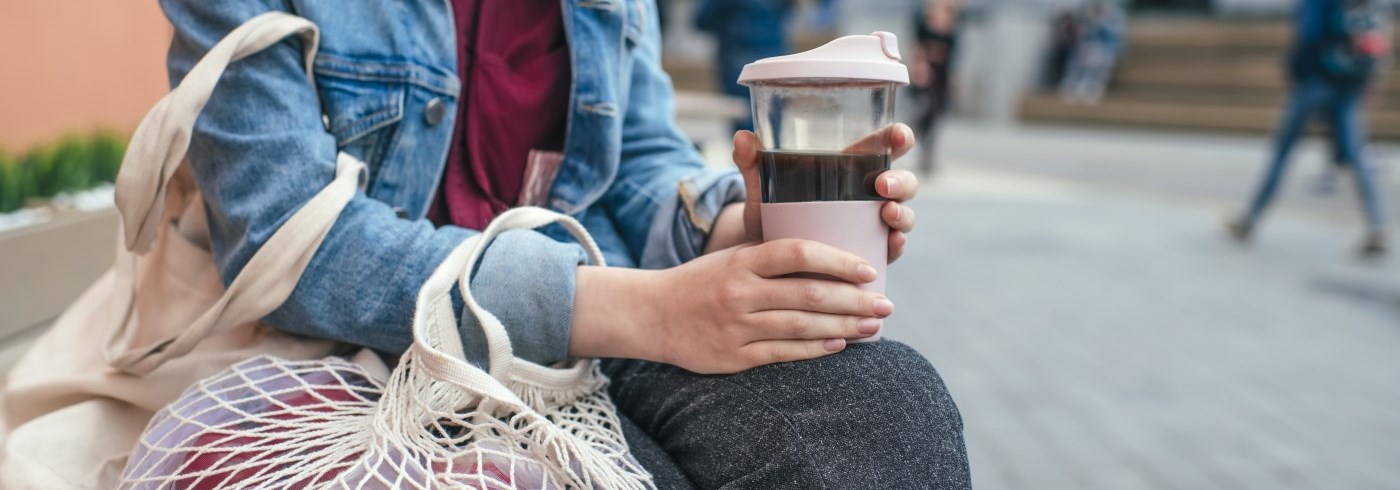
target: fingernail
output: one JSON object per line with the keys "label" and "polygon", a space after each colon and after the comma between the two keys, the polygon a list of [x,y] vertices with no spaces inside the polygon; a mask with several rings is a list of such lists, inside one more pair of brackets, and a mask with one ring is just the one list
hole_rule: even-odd
{"label": "fingernail", "polygon": [[898,180],[892,176],[886,176],[887,189],[888,197],[892,196],[897,195],[898,189]]}
{"label": "fingernail", "polygon": [[902,212],[903,206],[899,204],[894,204],[894,205],[896,209],[896,215],[894,218],[895,222],[899,220],[902,214]]}
{"label": "fingernail", "polygon": [[876,314],[882,318],[891,314],[894,306],[892,302],[886,298],[883,297],[876,300],[874,304],[874,309]]}
{"label": "fingernail", "polygon": [[858,332],[864,335],[872,335],[879,331],[881,324],[881,320],[876,318],[864,318],[856,326]]}
{"label": "fingernail", "polygon": [[846,343],[844,339],[828,339],[823,342],[822,346],[825,351],[829,352],[837,352],[843,349]]}
{"label": "fingernail", "polygon": [[858,277],[864,282],[871,282],[877,279],[879,273],[872,266],[865,264],[861,264],[858,269]]}

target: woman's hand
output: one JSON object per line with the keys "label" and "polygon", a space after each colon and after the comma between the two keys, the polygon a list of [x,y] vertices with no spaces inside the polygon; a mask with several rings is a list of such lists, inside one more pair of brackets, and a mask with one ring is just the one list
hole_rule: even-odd
{"label": "woman's hand", "polygon": [[[771,363],[812,359],[843,350],[847,340],[867,337],[878,331],[880,319],[892,314],[893,304],[881,294],[861,290],[855,285],[874,281],[877,272],[858,256],[816,242],[788,239],[730,248],[664,271],[646,271],[582,267],[579,271],[570,352],[574,356],[638,358],[677,365],[697,373],[732,373]],[[838,280],[784,277],[798,273],[828,275]]]}
{"label": "woman's hand", "polygon": [[[758,158],[759,140],[753,132],[741,131],[735,134],[733,159],[744,178],[747,194],[746,203],[732,205],[723,210],[716,221],[705,249],[706,254],[742,243],[762,241],[762,232],[760,208],[761,194]],[[914,197],[920,183],[913,172],[901,169],[892,169],[881,174],[876,181],[876,191],[890,201],[881,209],[881,216],[891,228],[888,255],[891,263],[901,256],[907,240],[906,234],[913,229],[915,222],[913,210],[901,203]],[[915,138],[912,130],[905,124],[897,123],[854,144],[860,146],[872,145],[891,148],[891,160],[900,158],[915,146]],[[877,138],[885,141],[869,141]]]}

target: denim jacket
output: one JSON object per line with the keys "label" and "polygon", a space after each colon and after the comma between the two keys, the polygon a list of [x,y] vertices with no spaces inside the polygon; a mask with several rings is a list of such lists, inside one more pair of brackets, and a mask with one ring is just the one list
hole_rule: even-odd
{"label": "denim jacket", "polygon": [[[223,279],[231,282],[250,258],[299,207],[333,178],[337,151],[351,153],[369,164],[368,186],[348,204],[285,304],[264,320],[293,333],[362,345],[390,354],[404,351],[412,340],[410,324],[418,287],[452,248],[479,231],[452,226],[436,227],[425,218],[443,173],[461,89],[456,66],[455,34],[449,0],[160,0],[174,31],[168,69],[175,85],[216,41],[249,18],[269,10],[287,10],[320,26],[320,48],[314,60],[315,84],[308,84],[299,40],[291,39],[231,65],[195,126],[188,159],[206,202],[213,250]],[[723,205],[744,199],[743,185],[736,172],[704,168],[696,151],[675,125],[672,88],[660,65],[657,11],[653,0],[562,0],[572,67],[572,84],[563,161],[550,190],[546,206],[583,221],[613,266],[660,268],[674,266],[700,255],[710,225]],[[471,281],[475,297],[507,325],[517,356],[547,364],[566,359],[577,266],[586,261],[581,248],[558,227],[505,233],[488,248]],[[484,339],[474,320],[466,318],[460,328],[467,353],[476,362],[485,358]]]}

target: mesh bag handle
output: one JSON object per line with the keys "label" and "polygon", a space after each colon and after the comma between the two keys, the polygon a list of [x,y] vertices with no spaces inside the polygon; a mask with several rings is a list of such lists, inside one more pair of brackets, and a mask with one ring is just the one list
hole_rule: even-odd
{"label": "mesh bag handle", "polygon": [[[470,290],[470,274],[492,240],[508,230],[535,228],[558,222],[578,240],[594,264],[603,265],[603,255],[581,224],[567,216],[538,208],[523,207],[510,210],[494,219],[481,234],[469,238],[450,253],[425,282],[418,295],[413,325],[414,339],[384,389],[371,430],[376,449],[365,464],[372,469],[402,461],[418,461],[440,476],[464,469],[469,473],[491,458],[513,469],[530,468],[545,473],[553,488],[605,488],[634,489],[655,488],[649,475],[629,455],[613,403],[607,397],[606,382],[595,359],[576,359],[563,368],[550,368],[514,357],[509,337],[500,320],[480,305]],[[466,361],[450,292],[459,286],[466,307],[462,315],[472,314],[482,327],[488,346],[489,372]],[[478,478],[476,488],[494,488]],[[401,478],[389,483],[408,487]]]}
{"label": "mesh bag handle", "polygon": [[[195,123],[229,64],[265,49],[294,34],[302,38],[308,81],[312,80],[311,62],[317,50],[319,38],[318,28],[308,20],[281,12],[269,12],[251,19],[225,36],[200,60],[179,85],[157,103],[142,120],[125,155],[117,180],[115,200],[122,220],[121,232],[126,250],[118,250],[114,300],[127,302],[125,318],[110,332],[103,351],[110,366],[138,376],[150,372],[170,359],[189,353],[201,340],[235,326],[259,319],[281,305],[291,293],[310,260],[361,183],[365,165],[347,154],[338,155],[335,179],[308,201],[259,249],[216,302],[183,330],[168,332],[139,332],[140,322],[135,320],[137,258],[150,251],[165,223],[166,206],[181,205],[188,196],[169,196],[173,177],[183,167]],[[156,339],[136,346],[138,336]]]}
{"label": "mesh bag handle", "polygon": [[[482,233],[469,239],[451,252],[422,286],[418,298],[414,321],[414,343],[409,349],[421,357],[414,366],[427,370],[433,378],[496,398],[519,403],[519,399],[501,384],[514,380],[526,382],[546,389],[575,390],[591,373],[589,360],[576,360],[571,366],[562,369],[550,368],[515,358],[508,334],[502,322],[493,314],[482,307],[471,292],[470,274],[490,243],[502,233],[515,229],[532,229],[556,223],[564,227],[584,248],[591,262],[598,265],[605,265],[603,254],[585,228],[571,217],[536,207],[522,207],[509,210],[494,219]],[[450,292],[455,282],[459,288],[466,307],[466,313],[474,316],[483,330],[488,345],[490,373],[486,373],[466,361],[457,329],[459,324],[452,307]],[[484,389],[487,385],[501,389],[497,390]]]}

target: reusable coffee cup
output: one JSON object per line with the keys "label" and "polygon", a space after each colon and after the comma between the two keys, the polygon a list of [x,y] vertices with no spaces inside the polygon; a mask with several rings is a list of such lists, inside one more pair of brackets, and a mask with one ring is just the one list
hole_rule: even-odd
{"label": "reusable coffee cup", "polygon": [[754,125],[760,141],[761,211],[764,241],[795,237],[821,242],[860,255],[876,269],[879,278],[860,287],[884,294],[889,230],[879,213],[886,200],[875,191],[876,178],[890,167],[891,151],[888,134],[894,113],[896,88],[909,82],[907,67],[901,64],[895,34],[877,31],[871,35],[844,36],[807,52],[759,60],[744,67],[737,82],[750,87]]}

